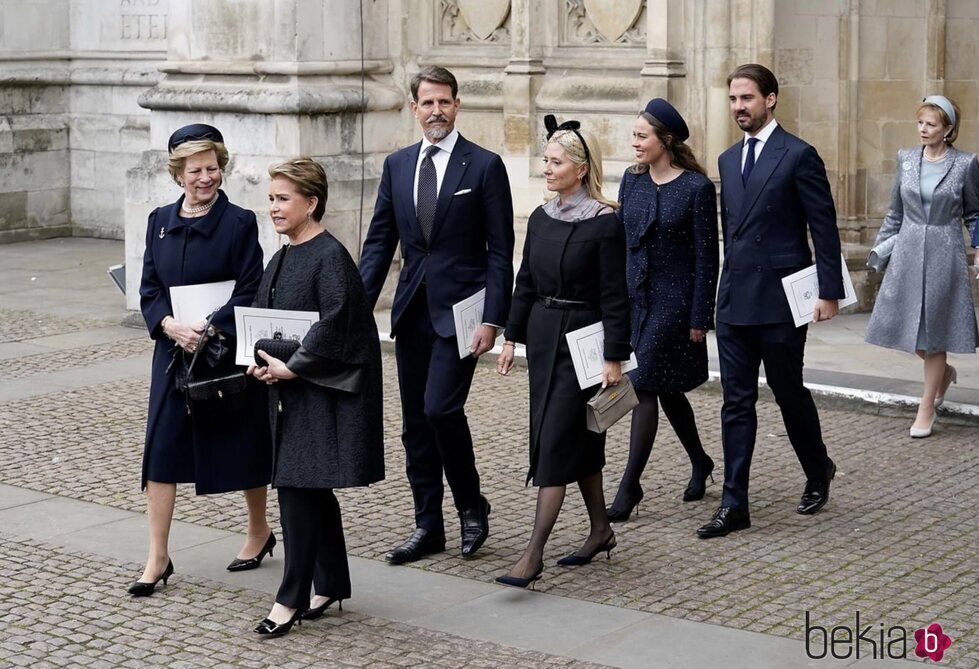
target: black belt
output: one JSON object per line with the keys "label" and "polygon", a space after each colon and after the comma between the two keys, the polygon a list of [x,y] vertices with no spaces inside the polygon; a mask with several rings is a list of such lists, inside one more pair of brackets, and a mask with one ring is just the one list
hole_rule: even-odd
{"label": "black belt", "polygon": [[568,300],[543,296],[538,298],[538,302],[546,308],[551,309],[576,310],[594,310],[595,308],[589,302],[572,300]]}

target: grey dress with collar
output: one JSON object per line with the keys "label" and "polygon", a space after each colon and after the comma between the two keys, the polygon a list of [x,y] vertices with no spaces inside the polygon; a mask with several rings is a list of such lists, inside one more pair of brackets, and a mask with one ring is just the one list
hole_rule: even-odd
{"label": "grey dress with collar", "polygon": [[930,352],[975,353],[979,338],[962,226],[973,229],[979,220],[979,163],[975,154],[963,152],[950,147],[944,163],[944,172],[933,192],[929,212],[926,216],[921,193],[921,174],[922,148],[900,149],[897,156],[897,173],[890,206],[874,245],[875,249],[891,247],[889,263],[868,325],[865,340],[871,344],[912,352],[922,345]]}

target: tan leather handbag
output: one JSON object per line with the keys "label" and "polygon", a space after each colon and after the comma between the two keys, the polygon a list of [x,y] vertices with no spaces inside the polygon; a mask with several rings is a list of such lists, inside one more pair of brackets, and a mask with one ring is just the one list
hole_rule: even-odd
{"label": "tan leather handbag", "polygon": [[628,376],[624,375],[619,384],[614,386],[610,385],[600,391],[587,402],[586,418],[587,428],[591,431],[599,433],[604,432],[632,410],[639,402],[636,392]]}

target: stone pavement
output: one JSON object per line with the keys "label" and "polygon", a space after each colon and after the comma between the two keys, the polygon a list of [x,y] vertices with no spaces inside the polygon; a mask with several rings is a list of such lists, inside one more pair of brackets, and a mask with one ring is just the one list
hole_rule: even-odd
{"label": "stone pavement", "polygon": [[[205,666],[309,666],[586,666],[586,660],[612,666],[851,666],[857,660],[806,659],[804,614],[823,627],[860,624],[913,629],[938,620],[955,641],[943,664],[979,667],[979,575],[976,476],[979,472],[978,428],[943,419],[934,438],[915,442],[907,437],[908,417],[832,401],[821,406],[825,437],[839,470],[828,507],[812,518],[793,513],[803,482],[771,395],[762,393],[752,491],[752,529],[722,539],[702,542],[692,534],[719,501],[720,484],[711,485],[703,502],[684,504],[678,499],[689,472],[681,447],[665,422],[643,483],[647,493],[638,518],[617,527],[619,547],[611,558],[580,569],[557,569],[552,561],[575,548],[587,530],[583,507],[573,491],[548,546],[547,567],[537,593],[516,593],[491,584],[523,549],[532,520],[535,491],[525,487],[527,399],[525,370],[501,379],[486,364],[478,367],[469,411],[487,496],[493,501],[492,538],[475,560],[463,561],[449,551],[404,568],[389,568],[379,557],[411,527],[410,494],[405,479],[396,383],[384,388],[388,479],[368,489],[340,493],[354,577],[354,597],[342,613],[273,645],[251,640],[248,626],[265,615],[281,566],[280,554],[255,573],[231,578],[221,569],[237,548],[244,515],[240,494],[197,498],[185,486],[178,497],[174,577],[167,589],[145,603],[128,599],[121,589],[138,574],[145,547],[144,499],[138,488],[150,349],[143,332],[113,326],[126,314],[103,269],[121,256],[120,243],[69,239],[0,247],[0,454],[0,619],[8,630],[0,646],[0,666],[36,664]],[[707,450],[720,464],[719,395],[711,385],[691,394]],[[901,379],[901,372],[861,355],[853,337],[835,334],[851,350],[844,369],[853,376]],[[627,454],[626,427],[616,426],[609,435],[606,492],[611,495]],[[978,378],[975,362],[964,356],[958,366],[962,393]],[[830,357],[812,334],[809,352],[831,376]],[[385,353],[386,378],[394,379],[393,356]],[[867,645],[857,666],[888,666],[868,659]],[[913,391],[914,375],[901,380]]]}

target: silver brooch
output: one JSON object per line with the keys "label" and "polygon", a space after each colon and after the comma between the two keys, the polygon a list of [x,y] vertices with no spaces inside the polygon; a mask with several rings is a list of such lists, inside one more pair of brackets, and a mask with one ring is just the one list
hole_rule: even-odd
{"label": "silver brooch", "polygon": [[906,170],[910,170],[912,167],[912,163],[907,160],[903,162],[903,169]]}
{"label": "silver brooch", "polygon": [[166,227],[161,227],[159,234],[159,238],[162,239],[164,238],[166,233],[165,228]]}

